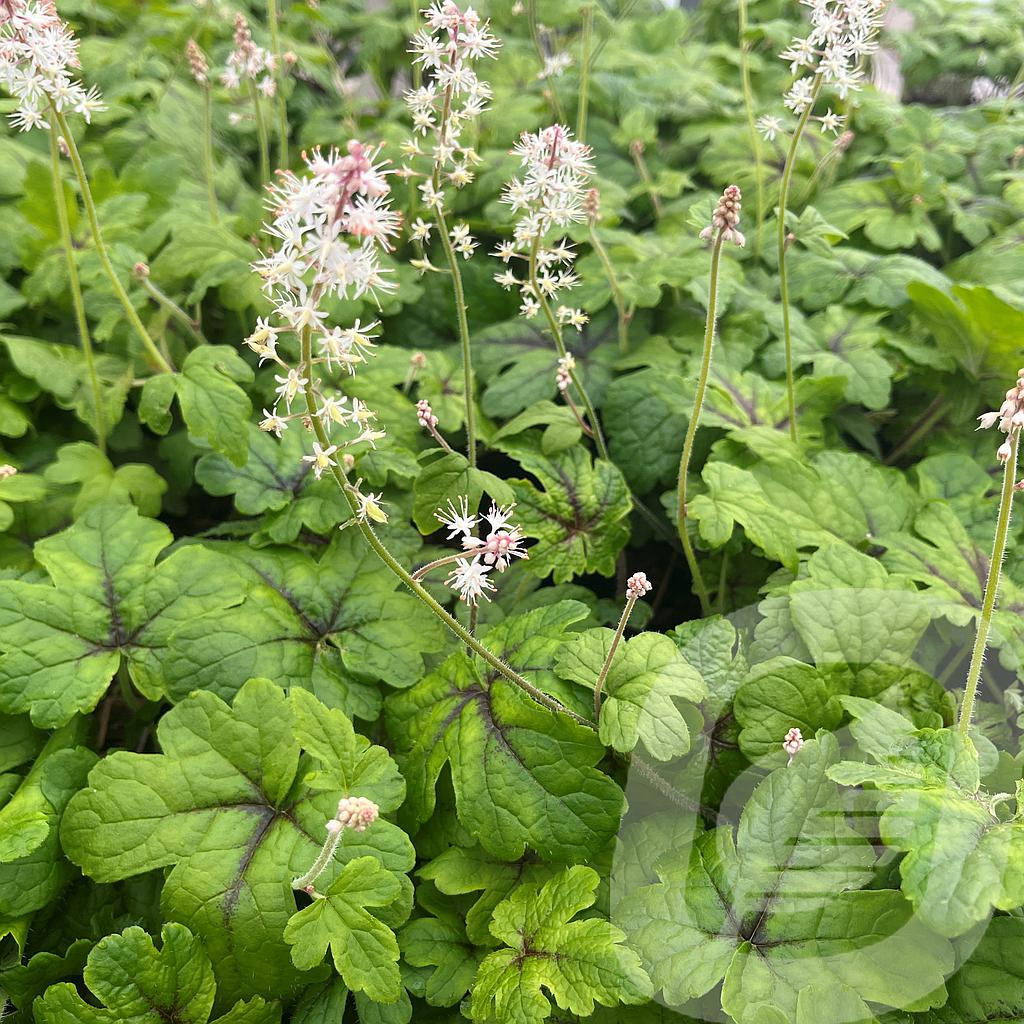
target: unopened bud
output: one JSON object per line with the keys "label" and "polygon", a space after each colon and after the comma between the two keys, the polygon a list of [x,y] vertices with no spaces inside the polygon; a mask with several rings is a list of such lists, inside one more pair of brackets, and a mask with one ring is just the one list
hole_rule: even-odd
{"label": "unopened bud", "polygon": [[145,262],[139,261],[134,264],[133,269],[133,273],[136,278],[140,280],[143,280],[148,278],[150,274],[150,268]]}
{"label": "unopened bud", "polygon": [[646,576],[645,572],[638,572],[629,577],[626,584],[626,595],[629,600],[637,600],[650,593],[653,587]]}
{"label": "unopened bud", "polygon": [[18,471],[15,467],[9,464],[2,464],[0,467],[0,480],[6,479],[16,475]]}

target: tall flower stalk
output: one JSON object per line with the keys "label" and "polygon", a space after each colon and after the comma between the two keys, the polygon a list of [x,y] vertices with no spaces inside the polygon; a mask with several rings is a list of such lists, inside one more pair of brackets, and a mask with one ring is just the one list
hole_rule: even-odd
{"label": "tall flower stalk", "polygon": [[189,39],[186,50],[192,77],[199,86],[203,97],[203,136],[202,141],[204,178],[206,187],[208,208],[212,222],[217,223],[219,219],[219,212],[214,179],[212,121],[212,92],[208,75],[209,66],[205,56],[194,39]]}
{"label": "tall flower stalk", "polygon": [[[472,182],[478,154],[461,139],[467,127],[485,110],[491,94],[488,85],[479,78],[471,66],[480,59],[496,57],[500,44],[471,7],[464,11],[452,0],[439,0],[423,11],[426,26],[415,34],[409,46],[416,66],[429,75],[429,80],[406,93],[406,102],[413,116],[414,131],[420,136],[432,138],[431,152],[425,154],[417,137],[410,140],[403,149],[410,163],[402,171],[407,178],[424,177],[419,189],[424,203],[435,221],[452,283],[463,368],[468,461],[472,467],[476,465],[475,384],[465,291],[458,256],[468,259],[477,247],[466,224],[448,225],[444,191],[448,185],[457,190]],[[433,224],[418,221],[413,237],[422,242],[428,241]],[[412,165],[421,156],[430,160],[430,171],[420,176]]]}
{"label": "tall flower stalk", "polygon": [[646,596],[653,588],[644,572],[638,572],[629,577],[626,583],[626,603],[615,631],[607,654],[595,684],[594,699],[594,721],[599,724],[603,687],[609,673],[616,652],[637,601]]}
{"label": "tall flower stalk", "polygon": [[711,225],[701,232],[701,238],[712,242],[707,315],[700,368],[693,407],[687,427],[679,466],[677,496],[677,529],[704,616],[710,613],[709,595],[687,527],[688,505],[688,474],[711,367],[715,334],[719,269],[722,245],[729,240],[740,246],[745,244],[744,236],[737,229],[741,208],[741,191],[736,185],[730,185],[725,190],[713,214]]}
{"label": "tall flower stalk", "polygon": [[71,233],[63,180],[60,167],[60,153],[59,138],[55,128],[50,128],[50,143],[51,169],[55,202],[65,255],[75,319],[87,371],[92,401],[93,424],[98,446],[102,452],[106,450],[106,420],[90,331],[85,311]]}
{"label": "tall flower stalk", "polygon": [[[822,131],[839,135],[847,119],[828,108],[823,116],[812,113],[824,89],[832,90],[841,101],[860,88],[863,76],[862,61],[877,48],[877,36],[886,0],[799,0],[811,13],[811,31],[807,37],[796,37],[780,57],[789,63],[791,72],[799,75],[785,96],[784,105],[798,117],[791,136],[780,184],[777,233],[777,248],[786,368],[788,413],[790,438],[795,441],[798,437],[788,280],[786,219],[792,176],[801,141],[810,120],[818,121]],[[784,125],[778,117],[767,115],[758,120],[757,126],[767,140],[772,141]]]}
{"label": "tall flower stalk", "polygon": [[70,28],[58,15],[53,5],[39,0],[6,0],[0,8],[0,83],[17,100],[17,108],[10,116],[11,124],[23,131],[46,129],[56,132],[66,148],[76,176],[95,246],[103,268],[128,319],[154,364],[166,372],[172,369],[153,341],[134,308],[113,267],[103,240],[96,210],[83,163],[66,117],[68,111],[81,115],[88,124],[93,114],[105,108],[96,87],[85,89],[70,73],[79,66],[78,42]]}
{"label": "tall flower stalk", "polygon": [[268,20],[273,61],[272,72],[275,83],[275,95],[278,126],[278,165],[283,168],[289,166],[289,153],[288,149],[289,131],[286,105],[281,85],[280,76],[283,64],[280,42],[279,17],[277,0],[267,0]]}
{"label": "tall flower stalk", "polygon": [[750,45],[747,39],[748,25],[748,7],[747,0],[738,0],[738,25],[740,70],[745,112],[750,142],[754,160],[754,168],[756,195],[754,247],[755,258],[760,254],[764,216],[764,167],[754,113],[754,100],[750,72]]}
{"label": "tall flower stalk", "polygon": [[[608,451],[593,403],[583,386],[563,339],[564,327],[582,328],[589,320],[582,310],[561,304],[553,308],[559,294],[574,287],[580,281],[573,269],[576,253],[564,238],[556,242],[547,241],[550,234],[587,219],[584,205],[587,185],[594,174],[591,148],[575,139],[570,129],[557,123],[536,133],[524,132],[513,150],[524,169],[522,175],[513,177],[506,186],[501,199],[519,216],[512,241],[501,243],[493,254],[509,267],[494,279],[506,289],[519,288],[522,300],[519,312],[529,320],[543,314],[563,368],[580,397],[599,456],[608,460]],[[513,259],[525,265],[525,277],[519,277],[511,267]]]}
{"label": "tall flower stalk", "polygon": [[1015,386],[1006,392],[1005,400],[999,410],[987,413],[980,417],[980,426],[985,429],[994,426],[1007,435],[997,452],[997,457],[1003,466],[1003,476],[997,522],[982,605],[977,621],[976,633],[959,720],[959,730],[966,735],[970,728],[977,691],[996,604],[1011,515],[1014,492],[1022,487],[1015,481],[1021,432],[1024,427],[1024,368],[1020,368]]}
{"label": "tall flower stalk", "polygon": [[601,263],[609,284],[617,314],[617,329],[620,354],[628,354],[630,346],[629,341],[629,325],[631,314],[627,307],[615,269],[597,232],[597,227],[600,216],[600,196],[597,189],[591,189],[587,192],[584,202],[584,208],[586,215],[590,242]]}

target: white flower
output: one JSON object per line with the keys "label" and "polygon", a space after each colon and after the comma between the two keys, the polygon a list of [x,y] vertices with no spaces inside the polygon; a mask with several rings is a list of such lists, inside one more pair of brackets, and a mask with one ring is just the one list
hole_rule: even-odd
{"label": "white flower", "polygon": [[434,514],[435,519],[449,530],[448,536],[449,540],[459,535],[468,536],[472,534],[479,522],[478,516],[469,514],[469,501],[467,496],[458,496],[458,507],[450,498],[446,509],[437,509]]}
{"label": "white flower", "polygon": [[816,119],[821,123],[821,133],[831,132],[835,135],[839,134],[840,130],[844,127],[846,119],[845,116],[836,114],[829,107],[826,114]]}
{"label": "white flower", "polygon": [[291,367],[286,376],[275,375],[275,379],[279,385],[275,390],[280,399],[284,400],[289,411],[291,407],[291,403],[299,392],[309,383],[308,379],[301,376],[297,369]]}
{"label": "white flower", "polygon": [[424,222],[421,218],[417,218],[411,226],[410,235],[411,239],[418,241],[429,242],[430,233],[435,225],[431,223]]}
{"label": "white flower", "polygon": [[482,595],[488,601],[487,591],[496,591],[495,587],[488,577],[492,567],[482,563],[477,556],[470,560],[461,558],[457,559],[456,566],[450,573],[445,582],[451,588],[459,592],[459,597],[469,605],[476,605]]}
{"label": "white flower", "polygon": [[360,797],[344,797],[339,801],[335,821],[343,828],[347,828],[356,832],[363,832],[370,825],[377,820],[379,813],[379,806],[369,799]]}
{"label": "white flower", "polygon": [[774,142],[778,132],[782,131],[782,123],[780,118],[770,115],[763,115],[756,121],[756,129],[767,142]]}
{"label": "white flower", "polygon": [[330,457],[338,451],[338,445],[330,445],[323,449],[319,443],[313,442],[313,453],[302,456],[302,460],[312,464],[315,477],[320,479],[324,471],[331,467],[337,466],[337,462]]}
{"label": "white flower", "polygon": [[284,430],[288,427],[287,420],[278,415],[276,410],[270,411],[265,408],[263,410],[264,418],[259,424],[259,429],[268,432],[273,432],[279,439]]}

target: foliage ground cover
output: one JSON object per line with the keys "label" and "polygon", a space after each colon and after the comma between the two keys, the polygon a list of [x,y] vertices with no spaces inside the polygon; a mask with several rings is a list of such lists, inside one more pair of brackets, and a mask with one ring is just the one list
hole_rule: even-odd
{"label": "foliage ground cover", "polygon": [[491,0],[478,12],[454,3],[307,1],[0,2],[0,204],[0,1018],[13,1024],[342,1024],[733,1021],[737,1024],[960,1024],[1024,1019],[1024,546],[1012,512],[1024,415],[1024,41],[1018,9],[1006,0],[714,0],[683,10],[651,0]]}

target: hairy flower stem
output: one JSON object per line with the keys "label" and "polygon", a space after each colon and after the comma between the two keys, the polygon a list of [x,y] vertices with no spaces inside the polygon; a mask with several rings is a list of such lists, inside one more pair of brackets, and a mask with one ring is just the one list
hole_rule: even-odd
{"label": "hairy flower stem", "polygon": [[819,73],[815,76],[809,100],[800,116],[790,142],[780,183],[778,210],[778,260],[786,368],[788,417],[790,438],[794,443],[798,440],[789,298],[788,275],[786,264],[786,216],[788,199],[792,176],[800,142],[823,83],[823,75]]}
{"label": "hairy flower stem", "polygon": [[981,611],[977,623],[976,636],[971,658],[958,725],[961,733],[966,736],[970,727],[979,679],[981,675],[993,614],[995,609],[1010,520],[1013,497],[1015,489],[1016,471],[1021,428],[1014,428],[1009,438],[1010,454],[1004,465],[1004,474],[996,530]]}
{"label": "hairy flower stem", "polygon": [[275,93],[278,121],[278,164],[282,169],[289,167],[288,140],[289,131],[288,127],[287,110],[282,90],[282,78],[281,74],[282,62],[280,43],[279,20],[277,0],[267,0],[268,20],[271,42],[271,50],[275,59],[274,78],[276,86]]}
{"label": "hairy flower stem", "polygon": [[660,198],[656,191],[653,179],[643,154],[644,148],[642,143],[638,140],[634,140],[630,145],[630,153],[639,176],[642,181],[650,199],[656,221],[660,221],[663,215],[663,210]]}
{"label": "hairy flower stem", "polygon": [[196,341],[202,344],[206,344],[207,340],[200,329],[199,323],[159,288],[147,277],[141,277],[139,280],[143,288],[157,304],[167,310],[170,315],[187,329]]}
{"label": "hairy flower stem", "polygon": [[605,660],[595,684],[594,699],[595,723],[599,723],[602,698],[602,691],[618,646],[622,638],[624,631],[638,598],[634,597],[628,597],[610,646]]}
{"label": "hairy flower stem", "polygon": [[266,185],[270,179],[269,138],[259,95],[254,82],[250,81],[249,86],[252,101],[256,126],[260,161],[260,188]]}
{"label": "hairy flower stem", "polygon": [[467,557],[464,552],[458,552],[450,555],[441,557],[426,564],[417,569],[411,574],[411,578],[418,581],[422,579],[430,572],[437,568],[456,562],[458,559]]}
{"label": "hairy flower stem", "polygon": [[[592,728],[591,723],[536,687],[481,644],[412,576],[390,552],[366,520],[358,516],[359,503],[356,490],[342,467],[335,465],[330,467],[331,474],[346,498],[361,534],[377,556],[466,646],[485,661],[501,675],[517,686],[539,703],[553,712],[566,714],[579,723]],[[316,401],[311,385],[304,390],[307,409],[317,441],[324,447],[329,446],[329,438],[317,414]],[[311,330],[307,326],[301,334],[301,359],[306,379],[313,381]]]}
{"label": "hairy flower stem", "polygon": [[314,883],[325,870],[333,858],[340,843],[344,830],[340,829],[336,831],[329,831],[321,850],[313,864],[307,872],[292,880],[291,886],[295,890],[305,891],[315,898],[323,898],[321,894],[316,892],[313,888]]}
{"label": "hairy flower stem", "polygon": [[586,136],[588,113],[591,64],[591,50],[594,9],[592,4],[587,4],[581,9],[582,19],[582,50],[581,54],[576,136],[580,142],[585,142]]}
{"label": "hairy flower stem", "polygon": [[693,409],[687,427],[679,465],[677,508],[677,528],[701,607],[704,615],[710,614],[710,603],[707,589],[686,525],[687,514],[687,482],[694,441],[698,428],[711,366],[714,342],[720,257],[723,240],[723,231],[719,230],[713,243],[709,284],[709,297],[701,366],[694,399]]}
{"label": "hairy flower stem", "polygon": [[451,243],[447,222],[442,209],[438,206],[436,213],[439,232],[452,280],[463,366],[465,406],[465,420],[467,440],[467,457],[471,467],[475,467],[477,463],[476,429],[475,422],[475,389],[471,350],[471,344],[464,287],[457,256]]}
{"label": "hairy flower stem", "polygon": [[93,240],[99,259],[130,324],[138,335],[151,361],[163,372],[174,372],[172,366],[156,345],[136,311],[111,262],[101,232],[97,212],[82,160],[64,114],[51,107],[51,112],[68,148],[70,158],[75,172]]}
{"label": "hairy flower stem", "polygon": [[[537,16],[537,0],[527,0],[527,18],[532,41],[543,71],[547,62],[547,58],[541,38]],[[545,80],[547,93],[556,119],[559,124],[566,124],[566,117],[557,93],[553,80],[549,78]]]}
{"label": "hairy flower stem", "polygon": [[50,132],[50,150],[53,187],[62,241],[65,252],[71,294],[76,322],[90,384],[94,417],[94,428],[99,449],[105,453],[106,447],[105,419],[101,397],[101,392],[89,327],[84,308],[84,303],[75,258],[63,181],[60,165],[60,154],[57,129],[53,127]]}
{"label": "hairy flower stem", "polygon": [[[530,286],[544,314],[560,357],[565,358],[568,354],[562,338],[562,329],[539,285],[537,271],[537,257],[540,241],[539,237],[533,241],[529,258],[529,268]],[[571,369],[569,373],[573,384],[576,388],[584,405],[599,456],[610,462],[610,457],[595,409],[575,370]]]}
{"label": "hairy flower stem", "polygon": [[212,114],[212,91],[208,83],[202,87],[203,97],[203,157],[208,207],[211,219],[214,224],[219,223],[219,213],[214,178],[213,143]]}
{"label": "hairy flower stem", "polygon": [[746,38],[748,27],[747,0],[738,0],[738,29],[740,49],[739,53],[741,80],[748,131],[754,158],[756,197],[754,247],[754,258],[760,257],[762,240],[764,213],[764,168],[760,146],[760,139],[755,124],[753,92],[751,84],[749,61],[749,43]]}
{"label": "hairy flower stem", "polygon": [[615,271],[606,250],[597,234],[596,227],[592,219],[589,223],[589,234],[592,247],[598,256],[603,268],[611,290],[618,317],[618,340],[620,354],[628,354],[630,346],[628,329],[630,318]]}

